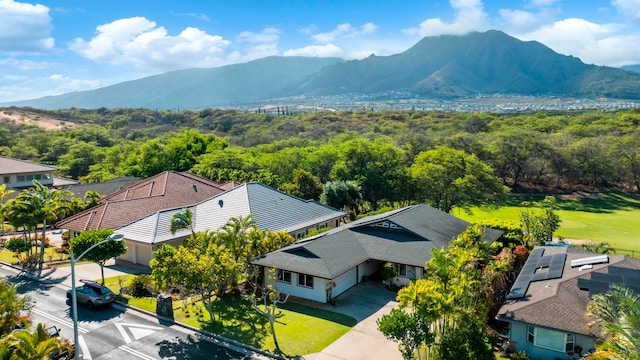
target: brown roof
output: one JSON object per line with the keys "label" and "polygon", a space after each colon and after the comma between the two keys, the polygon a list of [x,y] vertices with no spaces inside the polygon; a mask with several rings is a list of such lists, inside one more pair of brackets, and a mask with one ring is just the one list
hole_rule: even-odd
{"label": "brown roof", "polygon": [[589,301],[589,291],[581,290],[578,286],[578,278],[589,278],[592,272],[607,272],[610,266],[640,269],[640,259],[629,258],[623,256],[609,255],[609,263],[594,264],[592,269],[580,270],[580,267],[571,268],[571,260],[579,259],[596,255],[591,253],[571,248],[552,246],[545,246],[544,256],[565,252],[567,255],[562,277],[557,279],[531,282],[524,297],[516,299],[507,300],[499,310],[497,318],[504,321],[525,323],[544,327],[557,329],[573,333],[594,336],[598,336],[598,329],[587,330],[588,323],[585,317],[586,308]]}
{"label": "brown roof", "polygon": [[76,231],[83,231],[91,229],[100,229],[104,228],[115,229],[125,225],[145,216],[163,209],[191,205],[209,198],[224,191],[219,183],[185,172],[168,171],[156,175],[136,183],[102,198],[99,205],[62,220],[55,225],[60,228]]}
{"label": "brown roof", "polygon": [[23,160],[16,159],[3,156],[0,156],[0,174],[15,174],[24,173],[43,172],[54,171],[58,169],[52,166],[42,165]]}

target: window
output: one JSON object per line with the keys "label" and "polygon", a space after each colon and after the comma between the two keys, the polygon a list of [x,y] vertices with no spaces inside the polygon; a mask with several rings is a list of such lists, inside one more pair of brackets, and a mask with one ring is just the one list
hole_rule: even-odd
{"label": "window", "polygon": [[17,181],[20,182],[24,182],[25,180],[25,176],[21,175],[18,175],[17,177]]}
{"label": "window", "polygon": [[569,334],[567,334],[566,337],[565,348],[565,352],[572,352],[574,351],[575,339],[575,335]]}
{"label": "window", "polygon": [[552,330],[532,326],[528,326],[527,331],[527,341],[539,347],[560,352],[572,352],[575,344],[575,336],[572,334],[567,334]]}
{"label": "window", "polygon": [[34,177],[35,180],[41,180],[41,174],[35,174]]}
{"label": "window", "polygon": [[305,274],[298,274],[298,285],[304,287],[313,288],[313,276]]}
{"label": "window", "polygon": [[415,271],[415,267],[402,264],[398,264],[397,267],[397,272],[399,276],[405,277],[410,279],[414,279],[416,278]]}
{"label": "window", "polygon": [[4,176],[4,183],[9,183],[10,181],[10,177],[6,176]]}
{"label": "window", "polygon": [[277,272],[277,281],[280,282],[291,284],[291,272],[278,269]]}
{"label": "window", "polygon": [[26,180],[28,181],[32,181],[33,179],[33,175],[26,175]]}
{"label": "window", "polygon": [[51,176],[48,172],[47,174],[42,174],[42,178],[48,180],[52,179],[51,178]]}

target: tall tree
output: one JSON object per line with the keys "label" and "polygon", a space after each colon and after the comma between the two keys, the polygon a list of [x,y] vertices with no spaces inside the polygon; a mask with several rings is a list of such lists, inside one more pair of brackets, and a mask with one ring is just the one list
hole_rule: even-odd
{"label": "tall tree", "polygon": [[362,198],[361,188],[355,182],[349,181],[329,181],[324,185],[322,193],[320,197],[320,202],[321,202],[335,208],[349,210],[357,210]]}
{"label": "tall tree", "polygon": [[487,165],[481,162],[473,155],[467,154],[463,151],[444,147],[437,147],[436,149],[423,152],[418,155],[409,170],[417,190],[415,195],[418,201],[426,201],[442,211],[449,212],[455,207],[465,207],[487,203],[495,203],[500,201],[508,191],[493,174],[493,170]]}
{"label": "tall tree", "polygon": [[614,285],[609,293],[594,295],[587,306],[586,316],[590,321],[589,328],[600,326],[604,340],[596,345],[596,352],[589,356],[589,359],[600,360],[640,360],[640,296],[629,288]]}
{"label": "tall tree", "polygon": [[542,203],[542,211],[535,211],[530,208],[531,204],[526,202],[522,204],[528,208],[520,212],[519,216],[522,224],[525,236],[529,238],[532,246],[538,245],[542,245],[553,240],[553,234],[560,226],[561,220],[559,216],[555,211],[556,203],[555,197],[551,196],[546,196]]}
{"label": "tall tree", "polygon": [[[108,260],[123,254],[127,252],[127,248],[124,241],[108,241],[98,246],[87,253],[84,257],[85,258],[100,265],[101,271],[102,284],[104,284],[104,268],[105,264]],[[98,243],[107,239],[107,237],[114,233],[109,229],[99,229],[97,230],[87,230],[70,239],[70,250],[76,258],[88,249]]]}
{"label": "tall tree", "polygon": [[408,185],[408,176],[405,163],[405,152],[400,148],[382,139],[372,141],[362,138],[357,138],[340,144],[339,153],[339,158],[331,170],[331,175],[334,180],[354,181],[361,187],[363,200],[368,202],[375,211],[378,207],[381,201],[396,201],[401,199],[401,195]]}
{"label": "tall tree", "polygon": [[55,189],[50,189],[35,180],[33,180],[33,187],[20,193],[18,201],[23,203],[31,209],[33,217],[42,222],[42,230],[40,242],[40,257],[38,265],[38,278],[42,273],[42,269],[44,261],[44,255],[47,221],[56,221],[67,209],[68,198],[72,196],[72,192]]}
{"label": "tall tree", "polygon": [[6,216],[6,210],[7,206],[5,202],[6,197],[12,193],[14,192],[14,190],[8,189],[6,189],[6,184],[2,184],[1,186],[0,184],[0,223],[1,229],[0,231],[3,235],[5,230],[4,223]]}

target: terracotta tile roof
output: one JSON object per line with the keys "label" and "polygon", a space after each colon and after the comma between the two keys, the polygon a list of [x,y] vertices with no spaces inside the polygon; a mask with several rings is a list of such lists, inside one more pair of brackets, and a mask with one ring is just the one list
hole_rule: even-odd
{"label": "terracotta tile roof", "polygon": [[3,156],[0,156],[0,174],[17,174],[22,173],[45,172],[58,170],[57,168],[50,166],[37,164],[32,162],[7,157]]}
{"label": "terracotta tile roof", "polygon": [[163,209],[191,205],[211,197],[224,191],[217,182],[202,178],[186,172],[179,173],[174,171],[168,171],[156,175],[136,183],[102,198],[99,205],[62,220],[55,225],[60,228],[76,231],[82,231],[93,229],[108,228],[112,229],[120,227],[145,216]]}

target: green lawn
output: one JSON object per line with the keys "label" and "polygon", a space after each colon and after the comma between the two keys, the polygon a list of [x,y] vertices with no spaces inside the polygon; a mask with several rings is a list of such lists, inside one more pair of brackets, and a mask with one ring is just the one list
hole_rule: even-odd
{"label": "green lawn", "polygon": [[[560,228],[555,235],[562,238],[592,240],[598,242],[605,241],[615,248],[640,251],[640,202],[640,198],[616,193],[610,193],[597,196],[571,197],[573,198],[558,197],[558,213],[562,221]],[[470,215],[461,209],[453,209],[452,214],[470,222],[476,222],[480,220],[498,218],[508,220],[518,220],[518,214],[525,208],[519,205],[524,201],[539,202],[543,197],[534,197],[512,196],[506,205],[497,209],[472,208]]]}
{"label": "green lawn", "polygon": [[[45,262],[54,261],[59,261],[68,260],[69,258],[68,254],[57,253],[56,248],[52,247],[46,247],[45,250]],[[4,249],[0,250],[0,261],[11,264],[17,264],[18,260],[15,256],[14,252]],[[34,247],[33,250],[34,253],[39,250]]]}
{"label": "green lawn", "polygon": [[[275,348],[266,317],[260,315],[236,294],[230,294],[214,304],[214,322],[209,324],[209,315],[200,301],[193,304],[188,301],[178,300],[174,301],[174,316],[175,320],[252,346],[273,352]],[[276,324],[276,332],[281,350],[289,357],[318,352],[340,337],[356,324],[356,320],[347,316],[294,303],[285,303],[280,308],[280,312]],[[141,308],[155,313],[156,302],[155,298],[136,298],[120,295],[118,299],[132,306]],[[119,289],[118,277],[105,278],[105,284],[117,293]],[[135,275],[127,275],[124,282],[125,287]]]}

